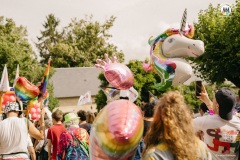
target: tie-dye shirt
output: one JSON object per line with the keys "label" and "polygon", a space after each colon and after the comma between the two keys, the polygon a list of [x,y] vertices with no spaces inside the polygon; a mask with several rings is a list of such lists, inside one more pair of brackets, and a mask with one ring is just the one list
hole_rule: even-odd
{"label": "tie-dye shirt", "polygon": [[[167,144],[168,143],[163,142],[154,147],[149,148],[147,151],[145,156],[144,156],[143,160],[175,160],[173,153],[170,150]],[[211,154],[207,151],[206,145],[200,140],[198,140],[198,156],[200,160],[212,160]]]}
{"label": "tie-dye shirt", "polygon": [[[63,156],[65,160],[71,159],[72,160],[83,160],[88,159],[88,155],[89,149],[88,150],[89,144],[89,136],[86,130],[82,128],[70,128],[68,131],[64,132],[60,135],[60,140],[58,148],[57,157],[57,159],[61,160]],[[81,146],[80,144],[81,142]]]}

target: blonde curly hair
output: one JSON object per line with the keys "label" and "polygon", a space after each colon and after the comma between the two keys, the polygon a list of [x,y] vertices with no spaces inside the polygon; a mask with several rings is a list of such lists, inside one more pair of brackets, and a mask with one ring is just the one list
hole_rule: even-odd
{"label": "blonde curly hair", "polygon": [[166,142],[174,156],[176,160],[190,160],[199,159],[196,157],[197,153],[197,141],[192,124],[192,117],[189,110],[187,106],[184,102],[183,96],[177,91],[170,91],[165,93],[156,105],[156,111],[155,109],[154,119],[148,132],[144,140],[146,145],[146,149],[144,150],[143,155],[145,155],[148,148],[158,145],[162,142]]}

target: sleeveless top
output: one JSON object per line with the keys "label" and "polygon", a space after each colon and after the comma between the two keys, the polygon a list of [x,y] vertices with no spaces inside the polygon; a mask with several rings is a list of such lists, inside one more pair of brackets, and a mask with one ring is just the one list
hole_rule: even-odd
{"label": "sleeveless top", "polygon": [[27,146],[28,132],[25,118],[11,117],[10,117],[0,122],[0,158],[7,159],[21,158],[28,159],[28,157],[27,152],[28,154]]}

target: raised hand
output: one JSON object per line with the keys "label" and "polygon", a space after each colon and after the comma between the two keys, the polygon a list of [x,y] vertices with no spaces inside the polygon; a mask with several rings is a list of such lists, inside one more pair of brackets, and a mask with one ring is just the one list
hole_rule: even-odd
{"label": "raised hand", "polygon": [[212,102],[209,97],[204,85],[202,85],[202,92],[199,94],[201,95],[196,97],[198,98],[204,103],[207,105],[208,109],[212,109]]}

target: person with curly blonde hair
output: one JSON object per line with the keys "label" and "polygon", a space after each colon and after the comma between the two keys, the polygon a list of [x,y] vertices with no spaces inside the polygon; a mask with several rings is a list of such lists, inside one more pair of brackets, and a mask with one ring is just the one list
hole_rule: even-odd
{"label": "person with curly blonde hair", "polygon": [[144,160],[179,160],[196,160],[198,159],[207,160],[211,159],[211,156],[207,150],[205,144],[196,137],[192,124],[192,117],[189,110],[187,106],[184,102],[183,96],[177,91],[170,91],[165,93],[156,105],[156,108],[153,121],[149,130],[144,140],[146,147],[143,153]]}

